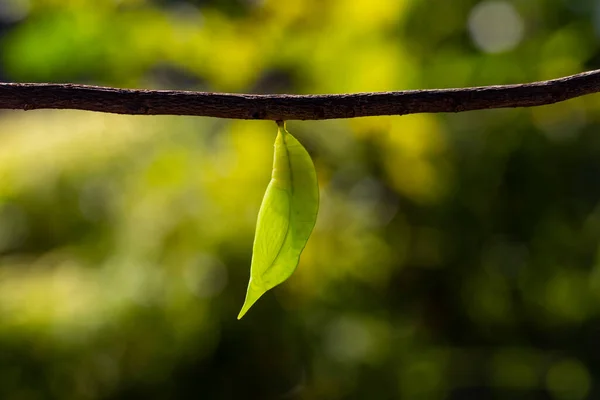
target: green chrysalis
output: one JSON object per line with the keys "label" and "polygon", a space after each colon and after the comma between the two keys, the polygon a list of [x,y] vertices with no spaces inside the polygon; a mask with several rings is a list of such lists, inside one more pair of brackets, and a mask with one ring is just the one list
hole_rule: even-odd
{"label": "green chrysalis", "polygon": [[258,214],[249,282],[245,301],[237,319],[242,318],[252,305],[267,291],[283,282],[291,276],[298,264],[300,255],[306,244],[315,224],[318,210],[319,194],[315,167],[307,151],[287,130],[283,121],[278,121],[278,132],[275,142],[274,159],[272,177],[265,194]]}

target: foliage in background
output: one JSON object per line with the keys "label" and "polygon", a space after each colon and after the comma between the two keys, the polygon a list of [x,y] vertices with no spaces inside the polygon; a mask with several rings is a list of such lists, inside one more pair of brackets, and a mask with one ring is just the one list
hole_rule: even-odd
{"label": "foliage in background", "polygon": [[[322,198],[317,225],[294,276],[266,296],[242,322],[235,321],[247,280],[255,220],[270,174],[275,123],[180,117],[131,117],[67,111],[3,112],[0,116],[0,397],[9,399],[328,398],[473,399],[551,398],[558,400],[596,399],[600,394],[600,354],[596,343],[600,329],[600,265],[598,259],[600,176],[599,96],[591,96],[555,105],[530,109],[485,111],[451,115],[421,115],[288,124],[315,160]],[[123,0],[3,0],[0,4],[0,77],[8,81],[76,82],[126,87],[252,92],[329,93],[510,83],[545,79],[599,67],[600,7],[591,0],[474,1],[396,0],[177,1]]]}

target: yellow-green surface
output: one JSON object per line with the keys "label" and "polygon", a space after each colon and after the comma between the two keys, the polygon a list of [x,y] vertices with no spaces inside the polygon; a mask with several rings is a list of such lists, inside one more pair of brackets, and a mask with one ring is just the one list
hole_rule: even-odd
{"label": "yellow-green surface", "polygon": [[[314,162],[320,189],[319,217],[293,276],[264,295],[241,321],[236,320],[247,287],[258,211],[270,180],[275,123],[183,117],[120,116],[78,111],[3,111],[0,115],[0,399],[411,399],[535,399],[578,400],[598,398],[600,360],[596,351],[600,310],[600,269],[598,247],[600,235],[600,97],[590,96],[546,107],[451,114],[288,123],[289,131],[305,146]],[[502,84],[546,79],[600,67],[598,4],[584,0],[477,1],[473,0],[208,0],[204,1],[96,0],[0,0],[0,80],[70,82],[126,87],[261,93],[331,93]]]}
{"label": "yellow-green surface", "polygon": [[301,144],[287,131],[284,122],[280,122],[276,138],[272,176],[259,211],[254,242],[250,278],[244,304],[238,316],[239,320],[264,293],[288,279],[296,269],[301,254],[316,223],[319,201],[319,191],[315,168],[309,154]]}

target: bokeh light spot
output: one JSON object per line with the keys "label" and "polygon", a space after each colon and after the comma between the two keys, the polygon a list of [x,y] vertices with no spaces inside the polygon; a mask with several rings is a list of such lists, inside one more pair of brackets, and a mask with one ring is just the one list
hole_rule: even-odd
{"label": "bokeh light spot", "polygon": [[561,361],[551,366],[547,374],[547,387],[555,400],[579,400],[587,397],[590,387],[590,375],[586,368],[580,361],[571,359]]}
{"label": "bokeh light spot", "polygon": [[2,0],[0,3],[0,21],[11,23],[21,20],[28,15],[30,9],[30,5],[29,0]]}
{"label": "bokeh light spot", "polygon": [[483,1],[475,6],[471,11],[469,18],[468,25],[471,37],[477,47],[481,50],[488,53],[498,53],[511,50],[516,47],[523,38],[524,26],[522,19],[518,13],[511,4],[503,1]]}

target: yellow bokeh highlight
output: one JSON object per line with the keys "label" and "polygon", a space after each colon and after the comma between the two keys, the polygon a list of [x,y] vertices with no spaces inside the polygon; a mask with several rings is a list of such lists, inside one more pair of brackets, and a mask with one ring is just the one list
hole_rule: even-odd
{"label": "yellow bokeh highlight", "polygon": [[385,27],[392,26],[400,21],[409,2],[405,0],[356,0],[352,1],[338,0],[334,0],[335,5],[332,10],[332,22],[341,26],[349,26],[359,31],[379,30]]}
{"label": "yellow bokeh highlight", "polygon": [[[152,133],[131,123],[131,119],[117,115],[71,111],[50,112],[46,111],[35,111],[24,118],[18,113],[4,116],[0,123],[0,129],[3,133],[2,139],[4,144],[0,149],[0,177],[5,178],[0,181],[0,195],[8,195],[24,190],[28,190],[53,184],[60,174],[82,172],[82,163],[89,169],[103,165],[114,157],[125,152],[132,146],[138,145],[151,138]],[[118,125],[119,135],[106,135],[106,126]],[[95,150],[91,153],[80,150],[89,146]]]}
{"label": "yellow bokeh highlight", "polygon": [[588,276],[580,271],[573,269],[565,269],[550,278],[546,283],[543,301],[548,313],[562,322],[576,323],[584,320],[590,314],[590,292],[580,289],[588,285]]}
{"label": "yellow bokeh highlight", "polygon": [[257,78],[257,71],[261,71],[263,64],[263,54],[253,37],[255,33],[253,28],[235,23],[216,11],[206,11],[198,21],[190,21],[183,24],[183,28],[179,27],[179,21],[173,21],[171,28],[175,34],[175,47],[169,51],[171,59],[193,72],[210,80],[219,91],[238,91],[246,87]]}
{"label": "yellow bokeh highlight", "polygon": [[581,31],[574,26],[569,26],[558,30],[548,37],[540,51],[541,61],[539,64],[539,80],[552,79],[581,72],[582,70],[581,62],[589,57],[593,54],[593,48],[587,40],[581,35]]}
{"label": "yellow bokeh highlight", "polygon": [[[49,7],[72,8],[78,7],[87,8],[90,4],[90,0],[28,0],[32,8],[40,7],[41,8]],[[102,8],[107,8],[114,9],[120,6],[137,6],[147,4],[149,0],[94,0],[94,6]]]}
{"label": "yellow bokeh highlight", "polygon": [[283,2],[276,0],[264,0],[260,7],[262,13],[273,23],[283,27],[304,17],[311,11],[321,7],[327,7],[326,2],[310,0],[290,0]]}
{"label": "yellow bokeh highlight", "polygon": [[546,386],[552,396],[555,400],[582,400],[587,398],[592,383],[590,374],[585,366],[579,360],[573,359],[567,359],[556,362],[552,365],[548,371],[546,378]]}
{"label": "yellow bokeh highlight", "polygon": [[444,153],[445,147],[445,142],[440,126],[435,117],[427,115],[410,115],[408,116],[394,118],[389,130],[381,133],[381,144],[385,166],[392,184],[398,191],[415,201],[427,203],[439,200],[445,193],[447,183],[445,180],[447,171],[441,171],[433,162],[439,162]]}

